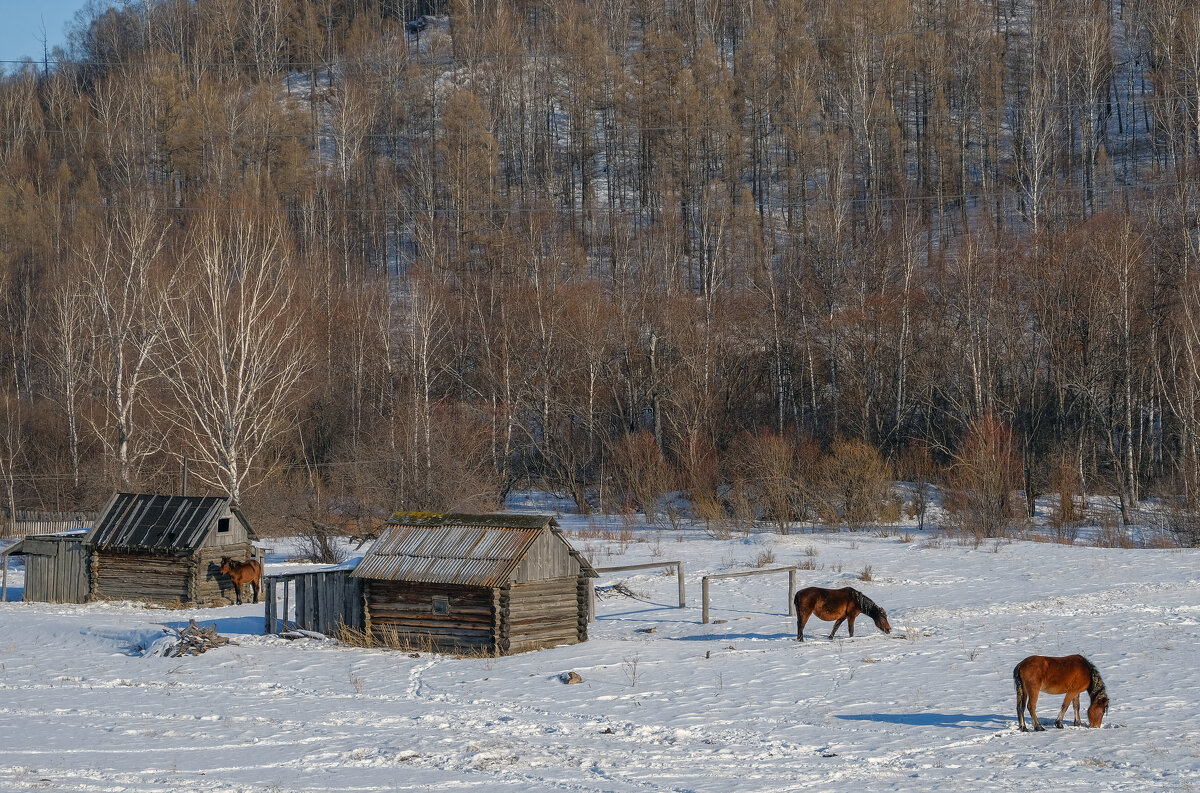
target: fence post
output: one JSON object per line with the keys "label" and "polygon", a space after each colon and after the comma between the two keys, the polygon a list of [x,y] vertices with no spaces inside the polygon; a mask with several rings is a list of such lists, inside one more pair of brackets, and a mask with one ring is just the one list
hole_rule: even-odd
{"label": "fence post", "polygon": [[678,578],[678,584],[679,606],[681,608],[685,607],[686,603],[685,581],[683,563],[679,561],[676,565],[676,569]]}
{"label": "fence post", "polygon": [[265,616],[264,635],[273,635],[273,626],[275,607],[275,580],[271,577],[265,577],[265,583],[264,603]]}
{"label": "fence post", "polygon": [[795,616],[795,604],[794,602],[796,590],[796,583],[797,573],[796,569],[791,569],[789,572],[789,585],[788,608],[788,612],[789,616]]}
{"label": "fence post", "polygon": [[709,621],[709,577],[705,575],[702,579],[702,623],[706,625]]}
{"label": "fence post", "polygon": [[588,622],[590,623],[595,621],[596,617],[596,589],[592,579],[588,579]]}
{"label": "fence post", "polygon": [[283,586],[283,596],[282,628],[285,632],[288,628],[288,622],[290,582],[286,579],[284,579]]}

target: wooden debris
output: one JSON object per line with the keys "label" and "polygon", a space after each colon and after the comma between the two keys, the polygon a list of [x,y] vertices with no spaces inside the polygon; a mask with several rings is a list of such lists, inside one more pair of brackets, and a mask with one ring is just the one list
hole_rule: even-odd
{"label": "wooden debris", "polygon": [[182,629],[167,627],[163,628],[166,635],[174,634],[179,639],[176,643],[165,648],[162,655],[171,658],[187,655],[199,655],[210,649],[226,645],[238,645],[229,639],[218,634],[214,625],[204,627],[198,626],[194,619],[190,619],[188,625]]}
{"label": "wooden debris", "polygon": [[608,587],[600,586],[596,586],[596,596],[601,599],[610,597],[621,596],[634,598],[638,598],[641,596],[632,590],[623,582],[618,582]]}
{"label": "wooden debris", "polygon": [[292,629],[279,633],[279,637],[290,640],[305,639],[327,640],[328,636],[319,632],[300,629]]}
{"label": "wooden debris", "polygon": [[578,684],[582,683],[582,678],[577,672],[572,671],[562,673],[559,677],[564,684]]}

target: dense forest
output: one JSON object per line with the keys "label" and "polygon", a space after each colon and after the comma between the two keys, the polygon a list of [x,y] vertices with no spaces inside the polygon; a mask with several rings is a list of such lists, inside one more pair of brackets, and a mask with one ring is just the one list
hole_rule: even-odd
{"label": "dense forest", "polygon": [[5,509],[95,506],[114,488],[229,492],[264,524],[401,509],[488,509],[514,488],[543,487],[574,497],[583,508],[658,510],[660,493],[685,491],[699,514],[771,521],[869,519],[887,504],[887,479],[946,483],[993,533],[1043,493],[1061,494],[1060,517],[1070,520],[1083,493],[1113,495],[1128,521],[1151,495],[1196,514],[1200,441],[1200,10],[1187,0],[432,0],[148,0],[81,11],[67,45],[39,62],[8,62],[0,81],[1,476]]}

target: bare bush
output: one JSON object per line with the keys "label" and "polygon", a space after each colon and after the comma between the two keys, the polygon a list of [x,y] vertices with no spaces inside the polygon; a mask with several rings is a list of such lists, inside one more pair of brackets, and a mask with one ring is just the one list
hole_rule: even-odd
{"label": "bare bush", "polygon": [[949,477],[952,493],[944,504],[960,531],[970,535],[989,538],[1003,536],[1015,518],[1013,492],[1019,480],[1021,465],[1009,428],[993,416],[986,415],[972,423],[951,468]]}
{"label": "bare bush", "polygon": [[623,501],[630,504],[643,513],[647,522],[652,524],[657,516],[657,500],[672,488],[674,476],[653,436],[647,430],[621,436],[614,445],[611,456],[614,484]]}
{"label": "bare bush", "polygon": [[891,493],[891,471],[876,448],[860,440],[835,441],[829,454],[824,458],[821,470],[821,492],[833,513],[853,531],[868,523],[878,520],[882,506]]}
{"label": "bare bush", "polygon": [[786,436],[766,430],[755,432],[743,432],[734,439],[723,461],[728,471],[736,473],[737,483],[736,488],[747,504],[747,510],[753,517],[771,521],[781,534],[787,534],[790,523],[799,517],[801,484],[797,477],[796,447]]}

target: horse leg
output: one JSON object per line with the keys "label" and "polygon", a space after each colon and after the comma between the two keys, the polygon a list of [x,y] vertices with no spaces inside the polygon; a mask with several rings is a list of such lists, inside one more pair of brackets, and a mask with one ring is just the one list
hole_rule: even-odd
{"label": "horse leg", "polygon": [[1037,688],[1028,690],[1027,694],[1028,698],[1028,708],[1032,722],[1034,726],[1034,731],[1044,731],[1045,729],[1040,723],[1037,716],[1036,711],[1037,700],[1040,692]]}
{"label": "horse leg", "polygon": [[797,641],[803,642],[803,630],[809,614],[802,609],[797,609]]}
{"label": "horse leg", "polygon": [[256,605],[259,601],[260,583],[258,579],[253,579],[251,583],[253,594],[253,601]]}
{"label": "horse leg", "polygon": [[241,583],[234,582],[234,587],[236,598],[236,605],[242,605],[241,587]]}
{"label": "horse leg", "polygon": [[1081,726],[1080,713],[1080,697],[1081,693],[1077,693],[1073,699],[1074,711],[1074,717],[1073,726]]}
{"label": "horse leg", "polygon": [[841,618],[837,619],[830,634],[828,638],[833,639],[835,634],[837,630],[842,624],[845,620],[845,616]]}
{"label": "horse leg", "polygon": [[1063,729],[1063,719],[1073,699],[1071,694],[1067,693],[1061,706],[1060,711],[1055,721],[1056,728]]}
{"label": "horse leg", "polygon": [[857,613],[851,613],[848,618],[847,622],[848,630],[848,634],[851,639],[853,637],[854,625],[855,620],[857,616]]}
{"label": "horse leg", "polygon": [[1024,712],[1028,703],[1028,699],[1023,685],[1018,684],[1017,689],[1017,716],[1019,728],[1022,732],[1028,731],[1024,716]]}

